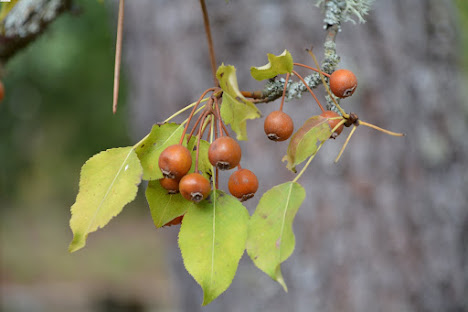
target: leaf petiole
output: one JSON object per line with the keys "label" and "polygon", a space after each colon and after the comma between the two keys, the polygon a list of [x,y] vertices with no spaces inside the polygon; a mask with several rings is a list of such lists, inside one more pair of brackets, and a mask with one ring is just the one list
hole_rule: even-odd
{"label": "leaf petiole", "polygon": [[306,170],[309,165],[314,158],[315,156],[321,148],[325,142],[326,141],[322,141],[317,149],[316,153],[311,156],[305,165],[299,173],[292,182],[297,182],[297,181],[302,175]]}
{"label": "leaf petiole", "polygon": [[325,111],[323,107],[318,99],[315,95],[314,93],[305,81],[304,78],[295,71],[293,69],[292,73],[298,77],[303,83],[307,89],[311,94],[314,98],[317,103],[322,111],[322,112],[326,112]]}
{"label": "leaf petiole", "polygon": [[[175,114],[169,118],[164,121],[164,123],[168,122],[169,120],[178,115],[189,108],[194,106],[194,103],[191,104]],[[138,145],[140,145],[143,141],[149,137],[150,133],[149,133],[144,137],[140,140],[140,141],[133,145],[133,149],[136,149]],[[195,115],[199,113],[199,112],[205,108],[205,105],[200,106],[194,114]],[[180,124],[181,126],[187,123],[188,119],[188,118]],[[200,103],[204,102],[209,99],[207,98],[200,101]]]}
{"label": "leaf petiole", "polygon": [[[189,105],[178,111],[166,119],[163,123],[165,123],[171,120],[177,116],[193,107],[198,103],[196,102],[194,102]],[[209,98],[206,98],[202,100],[201,99],[200,103],[206,102]]]}
{"label": "leaf petiole", "polygon": [[335,163],[337,163],[338,162],[346,147],[349,142],[351,137],[354,133],[357,128],[358,127],[354,126],[350,133],[345,142],[336,159],[335,158]]}
{"label": "leaf petiole", "polygon": [[323,72],[322,72],[319,70],[310,66],[300,63],[293,63],[293,65],[294,65],[306,68],[314,71],[318,73],[321,73],[329,78],[330,78],[331,75],[327,73]]}

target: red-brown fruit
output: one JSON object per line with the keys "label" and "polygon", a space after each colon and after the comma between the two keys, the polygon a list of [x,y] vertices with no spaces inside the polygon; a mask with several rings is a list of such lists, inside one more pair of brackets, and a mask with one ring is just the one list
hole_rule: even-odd
{"label": "red-brown fruit", "polygon": [[227,136],[222,136],[224,137],[220,137],[211,143],[209,148],[208,153],[209,160],[212,165],[217,167],[221,170],[228,170],[233,168],[237,166],[241,159],[241,149],[237,141]]}
{"label": "red-brown fruit", "polygon": [[258,179],[254,173],[247,169],[241,169],[232,173],[229,179],[228,183],[228,187],[231,194],[242,201],[248,200],[253,197],[258,188]]}
{"label": "red-brown fruit", "polygon": [[357,87],[357,79],[353,72],[345,69],[340,69],[335,71],[331,74],[329,82],[330,82],[330,89],[334,95],[340,98],[344,98],[352,95]]}
{"label": "red-brown fruit", "polygon": [[206,198],[209,194],[211,190],[211,185],[209,180],[202,175],[198,173],[190,173],[181,179],[179,184],[179,188],[181,195],[186,199],[198,203],[202,200]]}
{"label": "red-brown fruit", "polygon": [[160,155],[158,163],[164,177],[172,179],[180,179],[190,170],[192,163],[192,159],[189,150],[185,147],[181,145],[177,144],[178,145],[172,145],[166,148]]}
{"label": "red-brown fruit", "polygon": [[5,93],[5,91],[3,83],[0,80],[0,102],[3,101]]}
{"label": "red-brown fruit", "polygon": [[176,225],[181,224],[181,223],[183,219],[184,215],[177,217],[163,225],[163,227]]}
{"label": "red-brown fruit", "polygon": [[165,178],[163,178],[159,180],[162,187],[168,191],[168,194],[175,194],[179,192],[179,181],[175,179]]}
{"label": "red-brown fruit", "polygon": [[291,135],[293,133],[294,127],[293,121],[289,115],[281,111],[272,111],[266,118],[264,124],[264,130],[267,136],[270,140],[277,141],[283,141],[288,139]]}
{"label": "red-brown fruit", "polygon": [[[335,112],[330,110],[328,110],[319,115],[325,118],[334,118],[338,117],[341,119],[336,119],[328,120],[328,123],[332,131],[335,128],[342,119],[342,116]],[[332,133],[331,138],[336,138],[342,131],[344,127],[343,123],[341,126],[337,128],[333,134]]]}

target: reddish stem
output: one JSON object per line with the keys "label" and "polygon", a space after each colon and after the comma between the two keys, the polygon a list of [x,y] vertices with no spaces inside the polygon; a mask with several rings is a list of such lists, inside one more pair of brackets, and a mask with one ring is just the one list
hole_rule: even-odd
{"label": "reddish stem", "polygon": [[323,107],[314,93],[311,89],[307,84],[303,78],[297,72],[293,70],[292,72],[301,80],[307,89],[312,95],[316,101],[323,113],[325,111]]}
{"label": "reddish stem", "polygon": [[[218,123],[218,128],[221,129],[222,129],[222,121],[219,111],[220,113],[218,100],[216,97],[214,100],[214,104],[217,115]],[[222,132],[220,129],[221,135],[222,137]]]}
{"label": "reddish stem", "polygon": [[196,154],[195,171],[193,172],[198,172],[199,154],[201,137],[203,134],[203,133],[202,129],[206,129],[203,125],[206,118],[209,113],[208,111],[205,111],[201,120],[201,125],[200,123],[199,129],[196,147]]}
{"label": "reddish stem", "polygon": [[214,91],[218,88],[213,87],[206,90],[205,90],[198,100],[196,104],[193,108],[189,117],[188,118],[187,123],[182,134],[179,144],[182,145],[183,140],[188,129],[188,127],[195,112],[198,106],[206,94],[211,91]]}
{"label": "reddish stem", "polygon": [[219,120],[220,127],[221,137],[222,135],[222,131],[223,129],[225,133],[228,137],[230,136],[228,131],[222,120],[220,112],[220,110],[218,102],[216,100],[215,104],[215,108],[218,120]]}
{"label": "reddish stem", "polygon": [[321,73],[329,78],[330,78],[331,75],[329,74],[312,67],[301,63],[293,63],[293,65],[300,66],[314,71],[320,73],[321,71]]}
{"label": "reddish stem", "polygon": [[204,114],[202,114],[204,113],[200,114],[195,123],[190,133],[187,137],[187,143],[189,142],[195,131],[198,125]]}
{"label": "reddish stem", "polygon": [[205,2],[205,0],[200,0],[200,3],[203,15],[205,31],[207,39],[210,56],[210,60],[211,64],[213,79],[214,79],[214,83],[217,87],[219,83],[216,76],[216,69],[217,71],[216,61],[213,42],[211,34],[210,24],[209,22],[209,18]]}
{"label": "reddish stem", "polygon": [[216,122],[218,117],[216,113],[214,116],[215,116],[214,123],[215,121],[214,125],[214,129],[215,141],[218,137],[218,129],[217,124]]}
{"label": "reddish stem", "polygon": [[[208,127],[209,124],[210,126],[208,129],[207,135],[207,139],[208,143],[210,141],[211,133],[211,123],[213,122],[214,116],[215,115],[211,115],[210,121],[209,121],[205,127],[205,128]],[[203,132],[205,131],[204,129]]]}
{"label": "reddish stem", "polygon": [[286,78],[286,80],[284,84],[283,92],[281,101],[280,108],[279,110],[282,111],[283,109],[283,108],[285,97],[287,86],[290,75],[290,73],[287,73]]}

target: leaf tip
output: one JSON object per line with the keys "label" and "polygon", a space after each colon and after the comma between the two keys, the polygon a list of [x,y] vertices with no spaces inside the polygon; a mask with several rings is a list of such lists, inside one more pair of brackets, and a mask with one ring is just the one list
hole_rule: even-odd
{"label": "leaf tip", "polygon": [[288,293],[288,289],[286,283],[285,283],[283,278],[282,277],[278,279],[277,280],[277,281],[283,288],[286,293]]}
{"label": "leaf tip", "polygon": [[275,279],[283,288],[286,293],[288,292],[288,288],[286,284],[282,275],[281,269],[280,265],[278,265],[276,271],[276,275]]}
{"label": "leaf tip", "polygon": [[214,297],[207,295],[209,294],[204,293],[204,297],[203,299],[202,306],[205,306],[212,302],[215,298],[212,298]]}
{"label": "leaf tip", "polygon": [[86,236],[82,234],[74,234],[73,240],[72,241],[69,246],[68,250],[71,254],[72,253],[82,248],[86,245]]}

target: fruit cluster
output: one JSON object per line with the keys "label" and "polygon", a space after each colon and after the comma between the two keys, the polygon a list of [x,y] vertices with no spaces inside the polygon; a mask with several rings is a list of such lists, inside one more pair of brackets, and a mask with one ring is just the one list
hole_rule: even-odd
{"label": "fruit cluster", "polygon": [[[240,166],[242,151],[237,141],[230,137],[224,125],[219,112],[218,98],[213,95],[201,114],[187,139],[189,141],[198,124],[198,130],[196,152],[195,172],[189,173],[192,165],[192,158],[190,150],[182,144],[189,124],[200,101],[200,99],[194,107],[188,120],[179,144],[169,146],[160,154],[158,162],[159,167],[164,177],[160,181],[161,186],[168,191],[169,194],[174,194],[180,192],[184,198],[193,202],[198,203],[207,197],[210,193],[212,188],[210,180],[200,173],[198,169],[200,147],[200,141],[204,131],[212,124],[216,137],[211,143],[208,150],[208,158],[212,166],[219,170],[228,170],[238,167],[238,170],[232,173],[229,179],[228,186],[231,194],[242,201],[246,200],[253,197],[258,188],[258,180],[255,174],[251,171]],[[211,91],[218,91],[216,88]],[[218,131],[220,135],[218,138]]]}
{"label": "fruit cluster", "polygon": [[[200,147],[200,140],[208,128],[208,138],[211,143],[208,150],[208,159],[212,166],[216,168],[216,179],[214,183],[216,189],[218,182],[218,170],[228,170],[238,167],[231,175],[228,182],[228,187],[231,194],[242,201],[253,197],[258,188],[258,180],[254,173],[240,166],[242,151],[237,141],[230,137],[221,116],[219,103],[222,98],[223,90],[217,86],[206,90],[193,106],[192,111],[186,122],[179,144],[169,146],[159,156],[158,165],[164,177],[160,181],[161,186],[171,194],[180,193],[185,199],[198,203],[207,197],[212,189],[212,181],[198,171]],[[351,96],[357,88],[357,79],[352,71],[344,69],[339,69],[330,74],[325,73],[317,69],[319,65],[313,53],[309,51],[315,62],[317,68],[294,62],[293,65],[307,68],[318,72],[326,89],[340,113],[330,110],[325,110],[302,76],[293,69],[286,76],[281,102],[280,109],[269,114],[264,121],[264,131],[269,140],[280,142],[289,139],[294,131],[294,123],[291,117],[283,111],[288,82],[292,74],[302,81],[317,103],[322,112],[317,118],[329,125],[331,134],[329,137],[334,139],[342,132],[344,127],[357,126],[362,123],[355,113],[348,114],[344,112],[334,98],[345,98]],[[183,145],[185,138],[188,143],[197,129],[196,156],[194,172],[189,173],[192,166],[192,152]],[[189,135],[186,137],[187,130],[193,116],[201,111]],[[208,92],[211,92],[208,103],[197,111],[197,107]],[[355,129],[353,129],[337,159],[339,158]],[[367,126],[382,130],[375,126],[362,122]],[[325,76],[329,78],[329,88],[326,81]],[[249,92],[244,92],[248,96]]]}

